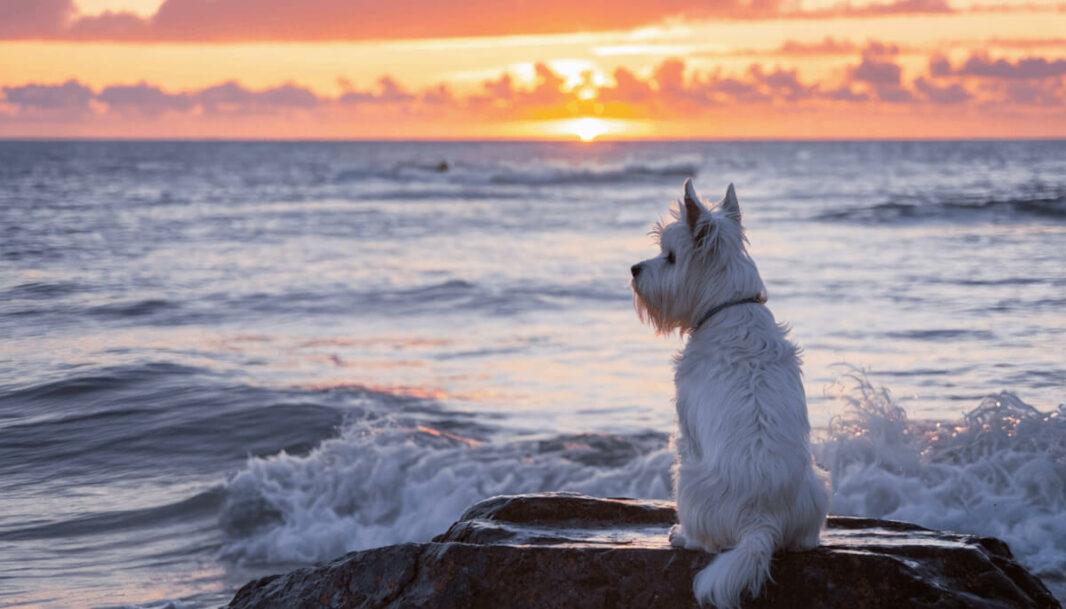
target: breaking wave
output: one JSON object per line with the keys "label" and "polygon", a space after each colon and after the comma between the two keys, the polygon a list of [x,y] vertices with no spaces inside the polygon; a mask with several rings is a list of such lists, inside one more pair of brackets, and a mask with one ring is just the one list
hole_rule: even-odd
{"label": "breaking wave", "polygon": [[[426,540],[442,532],[473,502],[498,494],[567,490],[602,496],[668,498],[671,494],[669,470],[673,457],[665,435],[651,432],[632,436],[596,434],[562,436],[549,440],[499,441],[394,418],[382,418],[370,424],[350,425],[305,456],[280,455],[250,459],[245,469],[228,483],[220,522],[226,538],[223,555],[242,562],[315,562],[354,550],[401,542]],[[1066,592],[1066,428],[1066,405],[1051,413],[1041,412],[1007,391],[987,398],[958,421],[912,421],[886,390],[874,388],[862,375],[854,375],[855,388],[843,396],[848,411],[833,421],[826,440],[815,445],[816,458],[833,473],[833,513],[903,520],[931,527],[999,537],[1008,542],[1018,558],[1051,585],[1061,599]]]}
{"label": "breaking wave", "polygon": [[629,437],[606,435],[571,435],[547,441],[486,442],[433,427],[390,420],[368,427],[350,427],[303,458],[284,454],[264,459],[253,459],[228,485],[220,523],[227,538],[224,556],[247,562],[313,562],[333,557],[348,551],[410,541],[424,541],[444,531],[474,502],[498,494],[567,490],[605,496],[669,497],[671,453],[666,449],[666,435],[650,434]]}
{"label": "breaking wave", "polygon": [[956,421],[911,421],[886,389],[874,387],[862,374],[853,374],[854,389],[843,396],[848,406],[847,412],[832,422],[829,440],[816,448],[817,457],[833,472],[834,495],[831,508],[834,513],[908,521],[929,527],[997,537],[1008,543],[1017,558],[1045,580],[1061,600],[1066,592],[1066,404],[1049,413],[1041,412],[1008,391],[984,398],[978,406]]}

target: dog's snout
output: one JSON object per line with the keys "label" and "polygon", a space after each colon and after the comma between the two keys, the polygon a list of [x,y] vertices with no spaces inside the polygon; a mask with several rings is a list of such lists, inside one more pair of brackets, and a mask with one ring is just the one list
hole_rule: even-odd
{"label": "dog's snout", "polygon": [[631,267],[631,272],[633,277],[636,278],[640,274],[642,267],[642,265],[638,263],[632,266]]}

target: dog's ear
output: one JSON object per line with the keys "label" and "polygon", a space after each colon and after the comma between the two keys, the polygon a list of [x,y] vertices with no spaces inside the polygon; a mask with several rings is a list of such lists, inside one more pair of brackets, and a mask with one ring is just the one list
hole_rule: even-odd
{"label": "dog's ear", "polygon": [[684,207],[686,223],[690,229],[697,250],[703,250],[708,243],[708,239],[713,227],[710,217],[706,212],[694,187],[692,179],[687,179],[684,185]]}
{"label": "dog's ear", "polygon": [[734,185],[730,182],[725,197],[720,204],[720,208],[724,213],[728,217],[740,224],[741,220],[741,213],[737,197],[735,192]]}
{"label": "dog's ear", "polygon": [[692,179],[686,179],[684,186],[684,207],[686,222],[690,229],[695,229],[698,225],[704,210],[694,186]]}

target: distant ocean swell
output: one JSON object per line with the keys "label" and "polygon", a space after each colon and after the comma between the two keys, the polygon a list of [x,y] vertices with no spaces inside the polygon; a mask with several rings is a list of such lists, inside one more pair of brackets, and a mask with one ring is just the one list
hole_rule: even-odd
{"label": "distant ocean swell", "polygon": [[228,319],[240,319],[251,314],[310,315],[340,315],[364,312],[392,316],[478,311],[490,315],[507,316],[522,312],[570,306],[576,303],[624,302],[630,294],[622,282],[500,283],[493,285],[457,279],[396,286],[297,285],[273,292],[258,291],[243,294],[211,292],[183,298],[138,298],[103,301],[89,288],[72,284],[26,283],[0,291],[0,323],[20,320],[11,328],[14,334],[31,319],[34,323],[74,324],[92,320],[112,323],[169,326],[202,323],[216,323]]}
{"label": "distant ocean swell", "polygon": [[911,201],[900,199],[873,205],[826,211],[815,216],[816,220],[882,224],[930,221],[973,221],[1015,218],[1028,219],[1066,220],[1066,193],[1050,193],[1031,196],[997,198],[993,199],[948,197],[923,201]]}
{"label": "distant ocean swell", "polygon": [[386,168],[368,169],[345,169],[334,175],[331,181],[335,183],[358,182],[374,179],[401,182],[414,178],[439,182],[452,182],[534,186],[543,185],[570,184],[581,186],[592,183],[613,182],[659,182],[666,179],[681,179],[697,175],[699,171],[698,163],[674,162],[655,164],[640,163],[604,165],[594,168],[585,168],[568,165],[548,165],[522,166],[517,164],[461,163],[449,165],[443,160],[441,165],[423,164],[414,161]]}
{"label": "distant ocean swell", "polygon": [[[223,557],[252,563],[309,562],[326,559],[348,551],[407,541],[423,541],[446,529],[473,502],[495,494],[561,490],[605,496],[671,497],[669,470],[673,458],[665,435],[568,435],[545,440],[499,442],[482,433],[466,436],[459,425],[447,430],[392,416],[345,425],[340,433],[301,457],[286,454],[250,459],[244,469],[227,483],[220,521],[225,537]],[[958,421],[910,421],[888,394],[856,375],[854,388],[844,396],[850,406],[846,415],[834,421],[828,439],[816,445],[818,462],[832,471],[835,491],[833,513],[913,521],[927,526],[995,536],[1007,541],[1018,558],[1052,585],[1061,599],[1066,587],[1066,405],[1051,413],[1040,412],[1008,392],[988,397]]]}

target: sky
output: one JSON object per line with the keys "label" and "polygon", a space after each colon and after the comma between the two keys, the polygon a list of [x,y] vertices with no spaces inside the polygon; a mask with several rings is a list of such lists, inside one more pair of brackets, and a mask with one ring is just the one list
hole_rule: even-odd
{"label": "sky", "polygon": [[883,138],[1066,138],[1066,0],[470,0],[460,3],[420,0],[0,0],[0,137],[352,139],[844,139]]}

